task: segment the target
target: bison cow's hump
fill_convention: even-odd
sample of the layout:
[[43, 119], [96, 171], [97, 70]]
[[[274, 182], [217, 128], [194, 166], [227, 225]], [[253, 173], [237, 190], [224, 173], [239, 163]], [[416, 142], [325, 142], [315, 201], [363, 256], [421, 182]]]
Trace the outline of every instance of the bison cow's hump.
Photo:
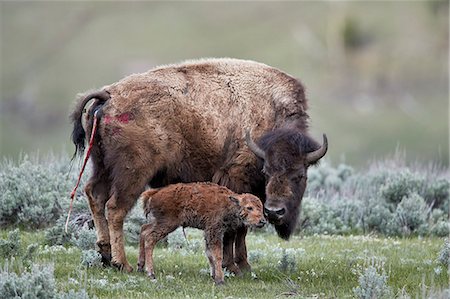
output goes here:
[[187, 60], [179, 64], [175, 64], [163, 65], [150, 70], [149, 72], [164, 72], [173, 70], [180, 71], [189, 71], [203, 73], [233, 73], [237, 71], [248, 70], [252, 69], [269, 70], [275, 70], [274, 68], [262, 63], [250, 60], [246, 60], [231, 58], [204, 58], [200, 59], [192, 60]]
[[234, 125], [238, 126], [239, 133], [244, 128], [253, 128], [257, 127], [261, 130], [267, 130], [282, 125], [287, 120], [299, 120], [303, 127], [307, 127], [307, 105], [303, 85], [295, 78], [275, 68], [254, 61], [224, 58], [193, 60], [182, 63], [158, 67], [141, 74], [134, 74], [124, 78], [118, 82], [103, 88], [112, 95], [108, 105], [109, 113], [118, 115], [131, 110], [148, 116], [177, 115], [181, 112], [198, 115], [207, 128], [213, 128], [219, 140], [226, 137], [227, 129]]
[[268, 95], [275, 98], [279, 95], [281, 99], [274, 99], [277, 100], [286, 101], [287, 93], [292, 92], [293, 95], [298, 92], [299, 85], [302, 88], [301, 84], [296, 79], [277, 69], [262, 63], [249, 60], [244, 60], [228, 58], [210, 58], [206, 59], [191, 60], [178, 64], [165, 65], [157, 67], [143, 73], [129, 75], [118, 82], [105, 87], [108, 92], [128, 98], [133, 94], [143, 91], [157, 95], [162, 94], [180, 95], [188, 94], [191, 88], [198, 89], [197, 91], [204, 91], [208, 89], [215, 90], [222, 87], [224, 90], [228, 88], [237, 92], [252, 94]]

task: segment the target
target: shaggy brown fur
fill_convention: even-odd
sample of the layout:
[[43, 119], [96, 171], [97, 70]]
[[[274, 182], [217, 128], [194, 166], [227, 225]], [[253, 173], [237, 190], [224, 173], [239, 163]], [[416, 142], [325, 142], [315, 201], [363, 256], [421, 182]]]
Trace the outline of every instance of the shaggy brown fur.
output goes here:
[[[264, 176], [260, 171], [262, 165], [246, 145], [244, 139], [244, 130], [249, 130], [256, 139], [273, 129], [287, 127], [303, 133], [307, 130], [307, 105], [303, 87], [299, 81], [276, 69], [256, 62], [232, 59], [207, 59], [160, 67], [141, 74], [131, 75], [116, 83], [103, 87], [98, 98], [91, 94], [80, 100], [72, 116], [75, 136], [81, 136], [79, 128], [83, 118], [86, 124], [82, 130], [90, 135], [93, 111], [99, 110], [103, 113], [92, 154], [93, 174], [85, 189], [88, 197], [97, 232], [97, 243], [106, 262], [112, 255], [113, 262], [128, 271], [133, 270], [127, 261], [124, 250], [123, 220], [147, 184], [154, 187], [177, 182], [212, 181], [239, 193], [247, 192], [259, 195], [264, 202]], [[235, 232], [226, 232], [224, 239], [224, 266], [237, 274], [242, 269], [249, 269], [245, 244], [246, 229], [241, 227]], [[89, 98], [97, 99], [82, 117], [81, 111]], [[77, 147], [82, 150], [83, 138], [73, 138]], [[275, 225], [285, 225], [281, 222]]]
[[155, 278], [152, 253], [157, 242], [179, 227], [191, 227], [204, 230], [206, 246], [206, 254], [210, 264], [211, 274], [216, 284], [221, 284], [225, 281], [222, 269], [223, 234], [226, 230], [235, 230], [242, 225], [262, 227], [266, 222], [263, 215], [263, 207], [261, 202], [256, 196], [249, 194], [242, 194], [238, 195], [225, 187], [210, 183], [192, 183], [190, 184], [176, 184], [157, 190], [151, 189], [144, 192], [141, 196], [145, 213], [149, 223], [142, 226], [140, 237], [140, 245], [138, 269], [143, 271], [144, 265], [148, 275], [153, 279]]

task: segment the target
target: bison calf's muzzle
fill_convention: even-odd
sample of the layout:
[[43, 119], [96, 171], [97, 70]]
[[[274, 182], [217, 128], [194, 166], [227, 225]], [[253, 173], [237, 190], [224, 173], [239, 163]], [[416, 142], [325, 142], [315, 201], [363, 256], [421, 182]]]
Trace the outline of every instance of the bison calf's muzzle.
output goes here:
[[224, 284], [224, 274], [222, 269], [223, 253], [223, 236], [226, 231], [231, 231], [243, 226], [250, 226], [261, 227], [265, 225], [266, 221], [263, 214], [263, 207], [261, 201], [256, 196], [249, 194], [237, 194], [222, 186], [210, 183], [192, 183], [190, 184], [175, 184], [158, 190], [154, 189], [145, 191], [141, 196], [148, 223], [143, 225], [141, 229], [138, 268], [141, 272], [145, 269], [150, 278], [155, 279], [155, 275], [153, 267], [153, 250], [157, 242], [179, 227], [191, 227], [204, 230], [206, 255], [210, 264], [211, 275], [217, 285]]

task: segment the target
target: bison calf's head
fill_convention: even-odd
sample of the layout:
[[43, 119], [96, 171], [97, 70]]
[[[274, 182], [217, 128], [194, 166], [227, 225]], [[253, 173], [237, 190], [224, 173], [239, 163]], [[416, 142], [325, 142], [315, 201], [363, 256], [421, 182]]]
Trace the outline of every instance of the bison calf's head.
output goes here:
[[243, 220], [245, 226], [255, 226], [259, 228], [263, 227], [266, 223], [266, 221], [263, 212], [263, 207], [260, 199], [254, 195], [248, 194], [242, 194], [234, 196], [229, 196], [229, 199], [237, 205], [239, 206], [240, 210], [240, 216]]
[[323, 143], [321, 146], [307, 135], [296, 130], [283, 128], [272, 131], [263, 135], [258, 142], [258, 144], [253, 141], [248, 131], [246, 134], [246, 142], [253, 153], [263, 160], [264, 164], [262, 171], [265, 176], [265, 180], [266, 184], [265, 188], [266, 198], [264, 205], [264, 213], [270, 223], [274, 224], [277, 232], [280, 237], [284, 239], [288, 239], [294, 230], [296, 225], [298, 216], [300, 212], [301, 201], [306, 188], [307, 174], [308, 167], [316, 163], [326, 154], [328, 145], [326, 135], [323, 135]]

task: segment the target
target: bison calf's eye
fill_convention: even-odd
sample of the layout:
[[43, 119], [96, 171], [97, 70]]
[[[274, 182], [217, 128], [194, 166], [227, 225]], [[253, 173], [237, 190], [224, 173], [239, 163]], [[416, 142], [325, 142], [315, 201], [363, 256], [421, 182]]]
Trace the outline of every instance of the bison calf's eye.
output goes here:
[[253, 207], [247, 207], [248, 212], [249, 211], [253, 211]]

